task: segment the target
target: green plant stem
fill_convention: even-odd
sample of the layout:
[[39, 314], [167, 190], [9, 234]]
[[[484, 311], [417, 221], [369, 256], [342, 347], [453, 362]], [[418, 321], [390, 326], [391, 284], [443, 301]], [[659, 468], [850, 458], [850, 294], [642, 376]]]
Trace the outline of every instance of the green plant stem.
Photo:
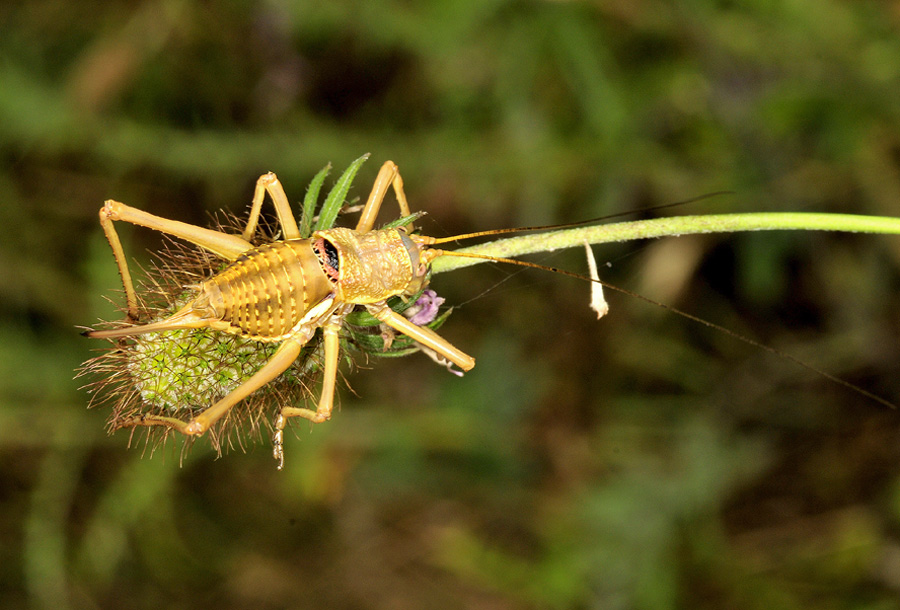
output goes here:
[[[596, 244], [681, 235], [766, 230], [808, 230], [900, 234], [900, 218], [822, 213], [748, 213], [732, 214], [671, 217], [651, 220], [586, 226], [508, 238], [460, 249], [458, 252], [506, 258], [541, 252], [550, 252], [561, 249], [581, 246], [585, 243]], [[442, 273], [488, 261], [476, 259], [444, 256], [436, 259], [432, 266], [433, 273]]]

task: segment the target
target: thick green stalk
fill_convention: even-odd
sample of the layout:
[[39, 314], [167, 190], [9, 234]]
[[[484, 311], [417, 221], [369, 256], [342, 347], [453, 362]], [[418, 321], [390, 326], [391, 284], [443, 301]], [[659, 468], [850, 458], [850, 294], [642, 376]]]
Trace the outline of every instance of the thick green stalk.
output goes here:
[[[820, 213], [748, 213], [674, 217], [640, 221], [586, 226], [514, 237], [460, 249], [458, 252], [508, 258], [539, 252], [550, 252], [561, 249], [581, 246], [585, 243], [596, 244], [692, 234], [766, 230], [808, 230], [900, 234], [900, 218]], [[449, 271], [485, 262], [478, 259], [444, 256], [435, 260], [432, 265], [433, 273]]]

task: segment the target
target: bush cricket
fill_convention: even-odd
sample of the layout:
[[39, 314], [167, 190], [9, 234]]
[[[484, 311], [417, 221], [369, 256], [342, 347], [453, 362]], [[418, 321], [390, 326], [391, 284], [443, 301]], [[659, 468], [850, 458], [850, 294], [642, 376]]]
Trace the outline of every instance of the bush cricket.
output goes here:
[[[201, 436], [253, 393], [278, 379], [292, 367], [314, 338], [321, 337], [323, 383], [316, 409], [281, 405], [273, 423], [273, 454], [280, 470], [284, 464], [283, 433], [288, 420], [297, 416], [319, 424], [331, 418], [338, 371], [342, 328], [359, 305], [385, 329], [384, 349], [390, 345], [394, 331], [409, 339], [438, 363], [468, 371], [476, 365], [474, 359], [429, 328], [435, 313], [423, 316], [398, 313], [387, 304], [395, 296], [404, 301], [423, 295], [428, 282], [430, 263], [439, 256], [468, 256], [548, 270], [583, 279], [637, 297], [790, 360], [881, 403], [891, 405], [883, 399], [783, 353], [707, 321], [601, 281], [593, 268], [590, 277], [523, 261], [446, 251], [436, 245], [459, 239], [549, 227], [487, 231], [436, 239], [412, 231], [417, 215], [411, 214], [397, 165], [387, 160], [381, 167], [355, 228], [323, 228], [306, 237], [294, 217], [286, 192], [273, 172], [262, 175], [257, 181], [248, 220], [239, 235], [165, 219], [112, 200], [106, 201], [99, 212], [100, 224], [111, 247], [123, 284], [126, 303], [126, 323], [113, 328], [85, 331], [87, 337], [122, 340], [152, 333], [198, 332], [192, 341], [205, 341], [205, 333], [238, 337], [250, 343], [268, 346], [252, 374], [238, 380], [226, 393], [189, 419], [145, 411], [112, 420], [111, 428], [161, 427], [191, 437]], [[138, 297], [115, 225], [117, 221], [143, 226], [192, 244], [226, 261], [225, 266], [190, 287], [174, 312], [150, 323], [139, 324]], [[281, 237], [255, 245], [262, 207], [267, 195], [273, 202]], [[372, 228], [388, 191], [393, 189], [402, 217], [394, 226], [381, 229]], [[602, 291], [594, 290], [592, 304], [603, 309]], [[421, 307], [435, 311], [437, 306], [426, 297]], [[232, 347], [220, 342], [212, 348], [226, 351]], [[108, 370], [102, 363], [97, 369]]]
[[[324, 352], [322, 391], [316, 409], [282, 405], [274, 423], [274, 456], [283, 467], [283, 432], [287, 419], [298, 416], [317, 424], [328, 420], [332, 413], [340, 350], [339, 335], [345, 319], [358, 305], [383, 324], [420, 344], [436, 361], [468, 371], [474, 367], [476, 360], [431, 330], [390, 309], [386, 301], [394, 295], [405, 299], [424, 290], [430, 262], [445, 251], [430, 246], [443, 241], [410, 232], [412, 221], [398, 228], [372, 229], [388, 189], [393, 189], [403, 218], [412, 219], [397, 166], [389, 160], [382, 165], [355, 229], [335, 228], [316, 231], [308, 238], [303, 238], [281, 183], [272, 172], [258, 178], [247, 225], [238, 236], [156, 216], [113, 200], [106, 201], [99, 212], [100, 224], [110, 245], [122, 280], [127, 305], [125, 326], [84, 332], [87, 337], [113, 339], [188, 329], [203, 329], [237, 335], [257, 342], [278, 344], [268, 361], [245, 381], [188, 421], [170, 416], [146, 412], [114, 422], [113, 429], [142, 426], [163, 426], [187, 436], [200, 436], [250, 394], [276, 379], [291, 366], [318, 329], [322, 329]], [[114, 225], [118, 221], [144, 226], [194, 244], [230, 262], [225, 268], [191, 288], [193, 295], [174, 313], [156, 322], [133, 324], [138, 318], [137, 296], [122, 245]], [[255, 247], [251, 244], [267, 193], [274, 205], [283, 238]]]

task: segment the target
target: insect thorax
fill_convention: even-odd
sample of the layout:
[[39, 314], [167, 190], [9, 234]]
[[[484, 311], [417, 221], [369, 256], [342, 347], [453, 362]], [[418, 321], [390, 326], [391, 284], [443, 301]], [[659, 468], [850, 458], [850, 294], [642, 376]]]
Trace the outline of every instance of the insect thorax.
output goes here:
[[379, 302], [396, 295], [411, 295], [419, 291], [423, 285], [427, 270], [420, 262], [421, 247], [415, 243], [400, 229], [373, 230], [363, 233], [343, 228], [315, 232], [312, 239], [323, 238], [333, 244], [338, 253], [339, 263], [339, 280], [336, 286], [337, 299], [347, 303], [366, 304]]

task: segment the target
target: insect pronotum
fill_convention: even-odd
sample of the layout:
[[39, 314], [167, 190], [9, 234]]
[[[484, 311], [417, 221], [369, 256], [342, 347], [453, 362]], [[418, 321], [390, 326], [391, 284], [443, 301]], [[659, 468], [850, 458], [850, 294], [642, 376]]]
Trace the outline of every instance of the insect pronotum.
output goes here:
[[[403, 218], [411, 216], [397, 165], [390, 161], [383, 163], [355, 229], [335, 228], [317, 231], [303, 239], [283, 188], [274, 173], [263, 174], [257, 181], [248, 222], [239, 236], [155, 216], [111, 199], [99, 210], [100, 223], [113, 252], [124, 287], [129, 325], [118, 328], [86, 331], [85, 336], [110, 339], [181, 329], [209, 329], [278, 345], [268, 362], [240, 385], [189, 420], [147, 412], [116, 422], [115, 427], [163, 426], [188, 436], [201, 436], [236, 405], [288, 369], [318, 329], [322, 329], [324, 348], [323, 385], [316, 409], [282, 405], [274, 423], [274, 453], [279, 469], [283, 466], [283, 432], [287, 419], [299, 416], [317, 424], [329, 420], [332, 413], [340, 350], [339, 333], [346, 317], [358, 304], [386, 326], [413, 339], [436, 355], [437, 360], [449, 362], [466, 372], [474, 367], [475, 360], [430, 329], [418, 325], [392, 310], [386, 302], [389, 297], [414, 295], [424, 287], [430, 263], [445, 251], [430, 247], [437, 239], [411, 233], [411, 223], [400, 228], [372, 229], [388, 189], [393, 188]], [[137, 296], [122, 246], [113, 222], [121, 221], [147, 227], [195, 244], [231, 262], [225, 268], [193, 287], [192, 297], [179, 310], [162, 320], [137, 325]], [[274, 204], [283, 239], [255, 247], [251, 245], [266, 193]]]

